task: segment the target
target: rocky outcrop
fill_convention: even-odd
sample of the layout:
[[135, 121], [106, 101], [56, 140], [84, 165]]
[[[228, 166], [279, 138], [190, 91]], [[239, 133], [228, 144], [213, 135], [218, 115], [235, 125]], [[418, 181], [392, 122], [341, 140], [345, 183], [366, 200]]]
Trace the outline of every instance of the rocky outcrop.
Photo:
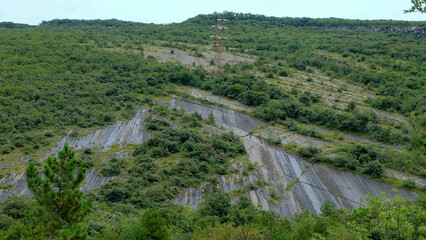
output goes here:
[[150, 133], [144, 131], [144, 121], [147, 116], [147, 113], [145, 109], [139, 109], [136, 114], [134, 118], [128, 121], [118, 121], [111, 125], [107, 126], [107, 127], [90, 133], [85, 136], [78, 139], [71, 138], [69, 134], [63, 138], [59, 141], [57, 147], [53, 148], [51, 152], [55, 153], [62, 149], [66, 141], [72, 149], [77, 149], [90, 148], [105, 151], [109, 150], [113, 145], [117, 144], [123, 146], [130, 143], [139, 144], [141, 143], [150, 136]]
[[397, 26], [375, 25], [377, 26], [347, 26], [341, 25], [343, 26], [339, 26], [327, 27], [328, 29], [337, 31], [350, 30], [356, 30], [377, 31], [399, 32], [410, 33], [418, 35], [425, 35], [426, 33], [426, 29], [425, 27]]
[[[281, 148], [270, 144], [249, 134], [250, 130], [266, 123], [247, 115], [224, 108], [202, 104], [195, 101], [178, 98], [168, 104], [173, 107], [182, 108], [189, 112], [198, 112], [205, 118], [211, 113], [215, 116], [216, 122], [226, 129], [231, 130], [243, 139], [250, 161], [259, 167], [248, 177], [242, 177], [238, 175], [229, 178], [218, 177], [220, 187], [229, 192], [239, 189], [244, 188], [254, 204], [266, 210], [271, 210], [282, 216], [292, 216], [303, 209], [309, 209], [319, 213], [321, 204], [327, 200], [335, 202], [337, 206], [347, 208], [357, 207], [364, 204], [359, 200], [369, 194], [373, 196], [390, 197], [396, 194], [406, 198], [415, 198], [419, 194], [401, 189], [397, 189], [393, 186], [354, 174], [327, 167], [320, 164], [311, 164], [297, 156], [286, 152]], [[183, 192], [175, 199], [176, 203], [184, 205], [190, 204], [192, 208], [196, 208], [203, 200], [203, 186], [196, 189], [188, 189]], [[259, 186], [257, 190], [249, 191], [246, 186], [251, 183]], [[271, 198], [271, 191], [276, 191], [278, 196]], [[267, 182], [269, 185], [262, 186], [261, 182]], [[381, 195], [382, 192], [388, 192], [386, 196]], [[397, 193], [391, 190], [396, 189]]]
[[[9, 197], [13, 195], [18, 195], [32, 196], [32, 192], [28, 189], [26, 179], [25, 173], [18, 174], [14, 174], [6, 178], [0, 179], [0, 183], [4, 186], [10, 185], [12, 189], [6, 189], [0, 190], [0, 201], [3, 201]], [[114, 177], [106, 177], [98, 175], [97, 173], [100, 169], [90, 169], [86, 174], [84, 183], [80, 189], [83, 190], [90, 190], [98, 188], [103, 184], [115, 178], [121, 178], [125, 177], [121, 175]]]
[[169, 106], [174, 108], [183, 109], [189, 113], [193, 113], [198, 112], [203, 118], [207, 118], [212, 113], [216, 121], [225, 125], [243, 130], [243, 131], [248, 132], [254, 128], [262, 125], [266, 125], [266, 123], [258, 119], [252, 117], [246, 114], [241, 113], [233, 110], [221, 107], [203, 104], [196, 101], [181, 98], [175, 96], [173, 100], [168, 103]]
[[[226, 130], [231, 130], [243, 139], [247, 152], [249, 160], [257, 166], [255, 170], [251, 172], [249, 176], [237, 175], [230, 177], [218, 177], [220, 187], [229, 192], [243, 188], [250, 197], [253, 203], [264, 209], [271, 210], [282, 216], [292, 216], [306, 208], [318, 213], [323, 202], [327, 200], [335, 202], [339, 207], [350, 208], [362, 205], [360, 198], [367, 195], [378, 196], [384, 191], [390, 193], [385, 198], [396, 194], [408, 198], [417, 197], [417, 193], [399, 189], [397, 194], [391, 190], [395, 187], [360, 176], [331, 168], [318, 164], [311, 164], [297, 156], [286, 152], [281, 148], [270, 144], [249, 134], [252, 129], [264, 125], [265, 122], [242, 113], [225, 108], [202, 104], [198, 102], [175, 97], [172, 101], [165, 103], [172, 107], [183, 109], [190, 113], [199, 112], [205, 119], [211, 114], [215, 116], [216, 123]], [[59, 150], [67, 141], [71, 147], [79, 149], [88, 147], [97, 148], [101, 151], [108, 150], [115, 144], [124, 145], [130, 143], [141, 143], [150, 135], [143, 131], [146, 111], [141, 109], [131, 121], [119, 121], [103, 129], [89, 133], [88, 135], [79, 139], [72, 139], [67, 136], [63, 138], [52, 152]], [[11, 190], [0, 190], [0, 200], [4, 200], [12, 194], [23, 195], [31, 195], [26, 186], [25, 175], [21, 173], [0, 180], [3, 186], [11, 185]], [[192, 208], [197, 208], [203, 200], [203, 186], [196, 189], [187, 189], [175, 198], [175, 202], [183, 205], [190, 204]], [[97, 175], [98, 169], [92, 169], [86, 175], [85, 182], [81, 189], [88, 190], [99, 188], [103, 184], [109, 181], [113, 178]], [[258, 186], [256, 190], [248, 190], [247, 186], [251, 183]], [[271, 197], [272, 192], [277, 193]], [[117, 176], [121, 178], [126, 176]]]
[[25, 195], [30, 196], [32, 195], [30, 191], [28, 189], [26, 183], [25, 173], [22, 173], [18, 174], [13, 174], [9, 176], [0, 179], [0, 183], [3, 187], [7, 187], [4, 189], [0, 190], [0, 201], [4, 201], [6, 199], [10, 196], [15, 195]]
[[[59, 141], [57, 146], [52, 149], [47, 155], [56, 153], [63, 148], [65, 142], [68, 142], [69, 146], [74, 149], [92, 148], [98, 151], [106, 151], [116, 144], [123, 146], [130, 143], [139, 144], [145, 141], [150, 135], [150, 133], [144, 131], [144, 121], [147, 115], [146, 110], [140, 108], [137, 112], [135, 117], [128, 121], [118, 121], [104, 128], [90, 133], [85, 136], [78, 139], [73, 139], [68, 135], [64, 137]], [[0, 190], [0, 201], [4, 200], [12, 195], [26, 195], [31, 196], [31, 192], [27, 189], [25, 176], [24, 172], [19, 174], [14, 174], [0, 179], [0, 184], [6, 187], [6, 189]], [[99, 187], [105, 183], [116, 177], [105, 177], [97, 174], [98, 169], [91, 169], [86, 174], [85, 181], [81, 189], [86, 190], [91, 190]]]

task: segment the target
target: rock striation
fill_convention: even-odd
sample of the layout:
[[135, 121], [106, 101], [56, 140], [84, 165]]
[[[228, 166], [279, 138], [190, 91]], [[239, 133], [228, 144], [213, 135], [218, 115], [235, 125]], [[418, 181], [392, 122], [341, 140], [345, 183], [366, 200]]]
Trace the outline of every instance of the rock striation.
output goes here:
[[[401, 189], [397, 189], [393, 186], [358, 175], [338, 170], [319, 164], [311, 164], [303, 159], [265, 141], [248, 134], [253, 128], [266, 124], [261, 121], [248, 115], [224, 108], [202, 104], [191, 100], [176, 98], [169, 103], [170, 107], [182, 108], [191, 113], [196, 111], [205, 118], [210, 114], [214, 115], [217, 123], [239, 135], [243, 139], [250, 161], [258, 166], [250, 176], [243, 178], [238, 175], [229, 178], [223, 177], [218, 177], [220, 187], [227, 192], [243, 188], [247, 190], [247, 185], [251, 183], [259, 186], [259, 182], [267, 182], [268, 185], [258, 187], [258, 189], [247, 192], [253, 203], [266, 210], [271, 210], [282, 216], [290, 217], [304, 209], [309, 209], [320, 214], [320, 206], [327, 200], [335, 202], [337, 206], [345, 208], [357, 207], [364, 204], [359, 200], [367, 195], [389, 198], [396, 194], [406, 198], [415, 198], [419, 194]], [[191, 205], [195, 210], [203, 200], [203, 186], [196, 189], [188, 189], [183, 192], [175, 199], [176, 204]], [[278, 197], [271, 198], [271, 191], [276, 191]], [[382, 195], [381, 192], [387, 192], [387, 195]]]
[[[237, 175], [230, 177], [218, 177], [220, 187], [229, 192], [239, 189], [244, 188], [254, 204], [266, 210], [271, 210], [282, 216], [290, 217], [304, 209], [310, 209], [319, 214], [321, 204], [327, 200], [335, 202], [339, 207], [352, 208], [364, 204], [359, 200], [368, 194], [379, 197], [383, 191], [389, 194], [381, 197], [389, 197], [397, 194], [406, 198], [415, 198], [419, 194], [401, 189], [397, 189], [397, 193], [391, 190], [395, 187], [357, 175], [324, 166], [320, 164], [311, 164], [301, 158], [263, 140], [250, 135], [250, 131], [267, 123], [248, 115], [222, 107], [203, 104], [196, 101], [175, 97], [172, 101], [166, 103], [168, 106], [183, 109], [189, 113], [197, 112], [206, 119], [211, 113], [215, 117], [216, 123], [226, 130], [231, 130], [243, 139], [247, 152], [249, 160], [258, 167], [248, 176]], [[81, 138], [75, 140], [66, 135], [50, 153], [56, 152], [61, 149], [64, 143], [68, 142], [72, 148], [81, 149], [88, 147], [106, 151], [116, 144], [123, 146], [130, 143], [141, 143], [151, 136], [144, 130], [144, 121], [147, 115], [146, 110], [140, 108], [134, 118], [129, 121], [119, 121], [105, 128], [92, 132]], [[0, 179], [0, 183], [4, 186], [11, 185], [11, 190], [0, 190], [0, 202], [13, 194], [20, 195], [31, 195], [26, 186], [25, 175], [22, 173], [13, 175]], [[197, 208], [203, 200], [203, 186], [195, 189], [187, 189], [176, 197], [175, 202], [184, 205], [190, 204], [192, 208]], [[97, 174], [98, 169], [93, 169], [87, 172], [85, 182], [81, 190], [89, 190], [98, 188], [103, 184], [109, 181], [114, 177], [104, 177]], [[257, 190], [248, 190], [247, 186], [251, 183], [258, 186]], [[277, 193], [271, 198], [271, 192]], [[119, 176], [115, 178], [121, 178], [126, 176]], [[240, 167], [241, 172], [244, 167]], [[235, 202], [236, 198], [231, 199]]]
[[[101, 151], [106, 151], [116, 144], [123, 146], [130, 143], [137, 144], [143, 143], [146, 139], [150, 137], [150, 133], [144, 131], [144, 121], [147, 116], [147, 111], [144, 109], [139, 109], [134, 118], [128, 121], [118, 121], [102, 129], [92, 132], [85, 136], [78, 139], [74, 139], [69, 136], [69, 134], [61, 139], [56, 147], [55, 147], [48, 153], [46, 157], [54, 153], [56, 153], [63, 148], [65, 142], [68, 142], [69, 146], [74, 149], [92, 148]], [[0, 190], [0, 202], [12, 195], [26, 195], [31, 196], [31, 192], [27, 189], [25, 176], [24, 172], [19, 174], [14, 174], [0, 179], [0, 184], [3, 186], [11, 186], [10, 189], [6, 189]], [[105, 177], [97, 174], [98, 169], [91, 169], [86, 174], [85, 181], [81, 189], [86, 190], [91, 190], [99, 187], [105, 183], [116, 177]]]
[[123, 146], [131, 143], [138, 144], [142, 143], [146, 139], [150, 137], [150, 133], [144, 131], [144, 121], [147, 116], [147, 111], [144, 109], [140, 109], [136, 112], [136, 116], [132, 119], [128, 121], [118, 121], [113, 124], [108, 126], [105, 128], [92, 132], [85, 136], [78, 139], [74, 139], [69, 136], [69, 134], [61, 139], [58, 143], [57, 147], [53, 148], [51, 152], [55, 153], [62, 149], [66, 141], [72, 149], [77, 149], [90, 148], [105, 151], [109, 150], [112, 146], [117, 144]]

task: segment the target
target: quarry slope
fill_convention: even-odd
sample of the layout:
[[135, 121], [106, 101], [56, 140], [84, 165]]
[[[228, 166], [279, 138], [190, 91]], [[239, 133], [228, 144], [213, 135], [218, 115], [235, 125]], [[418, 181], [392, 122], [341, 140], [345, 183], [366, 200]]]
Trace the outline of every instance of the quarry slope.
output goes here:
[[[279, 147], [270, 144], [249, 134], [250, 130], [265, 124], [261, 121], [248, 115], [225, 108], [203, 104], [187, 99], [178, 98], [170, 101], [169, 106], [177, 108], [182, 108], [189, 113], [199, 112], [206, 119], [210, 113], [214, 115], [217, 122], [223, 124], [222, 126], [243, 138], [250, 162], [257, 163], [258, 168], [249, 177], [241, 179], [240, 175], [229, 178], [219, 176], [220, 186], [227, 192], [244, 188], [250, 183], [256, 184], [260, 181], [269, 182], [269, 186], [260, 187], [255, 191], [248, 192], [254, 204], [266, 209], [271, 210], [282, 216], [292, 216], [303, 209], [307, 208], [319, 213], [321, 204], [327, 200], [331, 200], [341, 207], [351, 208], [363, 205], [359, 200], [369, 194], [373, 196], [390, 197], [396, 194], [392, 189], [396, 189], [395, 187], [354, 174], [345, 172], [318, 164], [311, 165], [300, 157], [288, 153]], [[202, 187], [195, 189], [188, 189], [176, 198], [176, 202], [183, 205], [190, 204], [192, 208], [196, 208], [203, 201]], [[407, 198], [413, 198], [419, 195], [416, 193], [397, 188], [398, 195]], [[270, 198], [271, 187], [280, 196], [274, 199]], [[386, 196], [381, 195], [381, 192], [389, 192]]]
[[[263, 121], [233, 110], [221, 107], [203, 104], [196, 101], [175, 97], [170, 101], [164, 101], [163, 104], [179, 109], [183, 109], [189, 113], [199, 112], [206, 119], [210, 113], [214, 115], [217, 124], [225, 130], [231, 130], [243, 139], [248, 155], [248, 159], [258, 167], [248, 176], [236, 175], [228, 177], [222, 176], [218, 177], [220, 187], [229, 192], [246, 187], [250, 183], [257, 184], [261, 181], [267, 183], [255, 190], [245, 192], [251, 197], [252, 202], [262, 208], [271, 210], [282, 216], [292, 216], [306, 208], [319, 213], [321, 204], [328, 199], [334, 202], [340, 207], [350, 208], [362, 205], [360, 199], [368, 194], [375, 196], [390, 197], [396, 194], [406, 198], [414, 198], [419, 194], [401, 189], [397, 189], [397, 193], [391, 190], [396, 187], [357, 175], [341, 171], [318, 164], [311, 164], [296, 155], [291, 154], [276, 146], [250, 135], [250, 130], [266, 124]], [[114, 145], [124, 146], [130, 143], [141, 143], [151, 136], [144, 129], [144, 120], [147, 115], [146, 110], [140, 109], [134, 118], [129, 121], [119, 121], [103, 129], [91, 133], [79, 139], [72, 139], [67, 136], [60, 140], [57, 147], [51, 150], [56, 152], [64, 142], [69, 142], [70, 146], [77, 149], [88, 147], [94, 148], [98, 151], [106, 151]], [[0, 201], [13, 194], [22, 195], [30, 195], [25, 183], [25, 175], [21, 173], [1, 179], [0, 183], [4, 185], [11, 184], [11, 190], [0, 190]], [[187, 189], [176, 197], [175, 202], [184, 205], [190, 204], [192, 208], [196, 208], [203, 200], [203, 190], [202, 186], [196, 189]], [[85, 182], [82, 188], [89, 190], [97, 188], [113, 178], [97, 175], [98, 169], [94, 168], [87, 173]], [[277, 196], [271, 197], [272, 190], [276, 192]], [[385, 196], [380, 195], [382, 191], [389, 193]]]
[[[63, 148], [64, 143], [67, 142], [72, 149], [76, 149], [91, 148], [97, 151], [107, 151], [114, 145], [122, 146], [133, 143], [134, 144], [139, 144], [146, 140], [151, 134], [143, 131], [144, 127], [144, 121], [147, 115], [146, 110], [140, 108], [137, 112], [135, 117], [129, 121], [118, 121], [104, 128], [90, 133], [78, 139], [71, 138], [69, 134], [61, 139], [58, 143], [46, 156], [54, 155]], [[18, 173], [0, 179], [0, 184], [4, 186], [11, 185], [11, 190], [0, 190], [0, 202], [12, 195], [25, 195], [32, 196], [26, 185], [25, 173]], [[103, 184], [117, 177], [105, 177], [98, 174], [99, 169], [91, 169], [86, 174], [85, 182], [81, 188], [85, 190], [91, 190], [99, 187]]]

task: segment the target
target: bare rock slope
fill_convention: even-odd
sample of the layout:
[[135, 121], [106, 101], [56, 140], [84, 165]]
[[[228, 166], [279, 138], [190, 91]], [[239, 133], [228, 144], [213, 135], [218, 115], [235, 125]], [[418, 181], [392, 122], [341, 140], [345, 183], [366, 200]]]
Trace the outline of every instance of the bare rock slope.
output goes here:
[[[197, 112], [206, 118], [210, 114], [214, 115], [217, 123], [226, 129], [233, 131], [243, 139], [248, 155], [249, 160], [259, 166], [247, 177], [242, 177], [238, 175], [230, 177], [219, 177], [220, 185], [225, 191], [230, 192], [242, 188], [246, 188], [249, 183], [267, 182], [268, 184], [259, 186], [257, 190], [247, 191], [253, 202], [264, 209], [269, 209], [283, 216], [291, 216], [305, 208], [310, 209], [318, 213], [321, 205], [325, 200], [334, 201], [339, 207], [352, 208], [360, 205], [360, 198], [368, 194], [376, 196], [382, 191], [390, 192], [386, 197], [397, 193], [391, 192], [393, 186], [376, 181], [357, 175], [337, 170], [318, 164], [312, 165], [297, 156], [290, 154], [279, 148], [249, 134], [252, 129], [266, 124], [262, 121], [242, 113], [225, 108], [202, 104], [198, 102], [175, 97], [171, 102], [166, 102], [169, 106], [183, 109], [190, 113]], [[79, 139], [71, 139], [66, 135], [51, 152], [55, 152], [61, 148], [64, 142], [69, 142], [70, 146], [77, 149], [81, 149], [87, 147], [96, 148], [102, 151], [110, 149], [114, 144], [125, 145], [131, 143], [141, 143], [150, 136], [144, 130], [144, 120], [146, 116], [146, 111], [141, 109], [131, 121], [119, 121], [103, 129], [90, 133], [86, 136]], [[0, 180], [1, 185], [11, 184], [11, 190], [0, 190], [0, 200], [4, 200], [12, 194], [23, 195], [29, 195], [24, 174], [17, 174]], [[189, 204], [195, 209], [203, 200], [202, 186], [196, 189], [187, 189], [176, 198], [174, 202], [185, 205]], [[97, 175], [98, 169], [93, 169], [88, 172], [82, 189], [87, 190], [98, 188], [112, 178]], [[416, 197], [417, 193], [399, 189], [397, 194], [403, 197], [412, 198]], [[277, 193], [272, 199], [271, 195], [272, 190]]]
[[[354, 174], [327, 167], [320, 164], [311, 164], [297, 156], [286, 152], [282, 149], [250, 135], [249, 131], [265, 123], [248, 115], [224, 108], [202, 104], [195, 101], [178, 98], [170, 102], [170, 107], [182, 108], [191, 113], [196, 112], [207, 118], [210, 113], [214, 115], [217, 122], [242, 137], [251, 162], [256, 163], [259, 167], [248, 177], [241, 179], [239, 175], [229, 178], [222, 177], [218, 179], [222, 188], [228, 192], [242, 188], [246, 188], [249, 183], [256, 184], [259, 180], [270, 183], [248, 193], [253, 203], [265, 209], [272, 210], [282, 216], [292, 216], [303, 209], [307, 208], [319, 213], [321, 204], [327, 200], [334, 201], [339, 207], [351, 208], [363, 205], [359, 200], [369, 194], [373, 196], [391, 197], [397, 194], [403, 197], [410, 198], [415, 198], [419, 194], [401, 189], [396, 189], [397, 193], [391, 190], [396, 187]], [[188, 189], [177, 197], [175, 201], [182, 205], [190, 204], [192, 208], [196, 208], [203, 200], [202, 187], [195, 189]], [[271, 191], [277, 192], [278, 196], [271, 198]], [[387, 196], [382, 196], [380, 192], [388, 192]]]
[[[68, 142], [69, 146], [74, 149], [82, 149], [88, 147], [105, 151], [110, 149], [113, 145], [117, 144], [123, 146], [130, 143], [139, 144], [141, 143], [151, 135], [144, 131], [144, 120], [147, 115], [146, 110], [140, 108], [137, 112], [135, 117], [129, 121], [119, 121], [102, 129], [92, 132], [85, 136], [78, 139], [74, 139], [66, 136], [59, 141], [57, 146], [52, 149], [49, 154], [58, 152], [63, 146], [65, 142]], [[12, 195], [25, 195], [32, 196], [26, 185], [25, 173], [19, 173], [0, 179], [0, 183], [4, 186], [11, 186], [11, 189], [6, 189], [0, 190], [0, 201], [4, 200]], [[116, 177], [105, 177], [97, 174], [98, 169], [92, 169], [86, 173], [86, 177], [82, 189], [87, 190], [98, 188], [103, 184]]]
[[82, 138], [76, 139], [71, 138], [67, 136], [63, 138], [59, 141], [58, 146], [53, 149], [52, 148], [52, 152], [57, 152], [63, 147], [66, 141], [73, 149], [93, 148], [98, 149], [104, 151], [109, 150], [113, 145], [117, 144], [121, 146], [131, 143], [142, 143], [148, 136], [149, 138], [149, 133], [143, 132], [144, 126], [144, 120], [147, 115], [146, 110], [140, 108], [137, 112], [135, 117], [129, 121], [118, 121], [111, 125], [103, 129], [98, 130], [90, 133]]

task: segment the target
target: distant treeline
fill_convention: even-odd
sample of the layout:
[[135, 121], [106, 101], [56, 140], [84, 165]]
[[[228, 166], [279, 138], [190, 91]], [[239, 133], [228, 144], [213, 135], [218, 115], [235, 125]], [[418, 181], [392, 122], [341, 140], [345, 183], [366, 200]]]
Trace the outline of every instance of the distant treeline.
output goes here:
[[[288, 26], [303, 27], [307, 26], [322, 27], [334, 27], [345, 26], [354, 29], [357, 27], [370, 27], [379, 26], [402, 27], [426, 27], [426, 21], [405, 21], [383, 20], [352, 20], [336, 18], [306, 18], [308, 17], [299, 18], [283, 17], [285, 18], [275, 17], [268, 17], [263, 15], [244, 13], [225, 12], [221, 16], [229, 21], [253, 20], [257, 21], [257, 24], [268, 26], [270, 27], [275, 26]], [[210, 14], [206, 15], [199, 15], [184, 22], [190, 23], [193, 22], [199, 23], [206, 20], [215, 20], [218, 16], [215, 14]]]
[[[425, 30], [426, 26], [426, 21], [406, 21], [384, 20], [352, 20], [336, 18], [294, 18], [286, 17], [282, 18], [278, 17], [269, 17], [262, 15], [246, 13], [241, 13], [226, 12], [221, 15], [229, 21], [241, 21], [252, 20], [256, 21], [256, 25], [263, 25], [269, 27], [283, 27], [287, 26], [302, 27], [310, 26], [313, 27], [339, 28], [350, 29], [359, 29], [357, 28], [373, 30], [402, 31]], [[39, 26], [65, 26], [76, 27], [89, 26], [93, 27], [97, 26], [102, 27], [132, 27], [148, 25], [140, 22], [124, 21], [115, 19], [101, 20], [99, 19], [93, 20], [55, 19], [50, 21], [42, 21]], [[217, 16], [216, 14], [208, 14], [206, 15], [198, 15], [183, 22], [182, 24], [200, 24], [209, 25], [216, 20]]]
[[61, 27], [59, 26], [70, 27], [132, 27], [143, 26], [147, 24], [142, 23], [127, 21], [123, 21], [115, 19], [103, 20], [98, 19], [94, 20], [82, 20], [62, 19], [53, 19], [55, 20], [47, 21], [42, 21], [39, 26]]
[[33, 26], [25, 24], [16, 23], [10, 22], [0, 22], [0, 28], [26, 28], [33, 27]]

